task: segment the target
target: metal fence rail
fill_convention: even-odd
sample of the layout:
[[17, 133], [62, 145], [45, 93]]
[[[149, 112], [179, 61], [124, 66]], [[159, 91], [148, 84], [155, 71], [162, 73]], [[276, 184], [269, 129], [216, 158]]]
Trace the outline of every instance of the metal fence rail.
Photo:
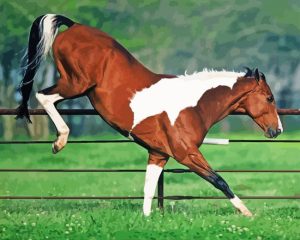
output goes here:
[[[58, 112], [63, 115], [98, 115], [98, 113], [93, 109], [58, 109]], [[300, 115], [300, 110], [298, 109], [277, 109], [278, 114], [281, 115]], [[0, 109], [0, 115], [15, 115], [17, 114], [17, 110], [15, 109]], [[29, 109], [29, 114], [32, 115], [47, 115], [46, 111], [43, 109]], [[232, 112], [231, 115], [246, 115], [246, 114], [239, 112]]]
[[[0, 196], [0, 200], [62, 200], [60, 199], [69, 200], [100, 200], [143, 199], [143, 196]], [[61, 173], [67, 173], [91, 172], [103, 173], [101, 172], [114, 173], [145, 172], [145, 170], [139, 169], [34, 169], [12, 168], [1, 168], [0, 172], [4, 173], [13, 172], [25, 173], [34, 172]], [[191, 171], [187, 169], [167, 169], [162, 172], [158, 182], [158, 191], [156, 199], [158, 200], [158, 205], [161, 209], [164, 203], [164, 199], [173, 200], [211, 199], [226, 199], [226, 197], [220, 196], [182, 196], [178, 195], [174, 196], [164, 196], [164, 177], [165, 173], [191, 173]], [[238, 170], [234, 169], [225, 169], [221, 170], [216, 170], [216, 172], [231, 173], [300, 173], [300, 170], [290, 170], [288, 169], [284, 170], [280, 169], [276, 170], [268, 169], [263, 170], [243, 169]], [[229, 143], [287, 143], [299, 143], [300, 140], [272, 140], [230, 139]], [[60, 114], [65, 115], [99, 115], [94, 109], [59, 109]], [[67, 143], [76, 144], [91, 144], [98, 143], [96, 144], [111, 143], [131, 143], [134, 141], [128, 140], [72, 140]], [[241, 196], [242, 199], [300, 199], [300, 195], [296, 195], [294, 196]], [[53, 141], [0, 141], [0, 144], [51, 144]], [[278, 115], [300, 115], [300, 109], [278, 109]], [[14, 109], [0, 109], [0, 115], [16, 115], [16, 110]], [[32, 115], [48, 115], [43, 109], [30, 109], [29, 112]], [[235, 112], [230, 115], [246, 115], [243, 113]]]
[[[300, 141], [300, 140], [265, 140], [245, 139], [229, 139], [228, 142], [231, 143], [299, 143]], [[134, 141], [130, 140], [68, 140], [68, 144], [83, 144], [102, 143], [134, 143]], [[25, 141], [17, 140], [15, 141], [0, 141], [0, 145], [7, 144], [51, 144], [54, 142], [52, 141], [48, 141], [44, 140], [40, 141]]]
[[[0, 196], [0, 200], [138, 200], [143, 199], [143, 196], [134, 196], [130, 197], [130, 196], [125, 197], [121, 196], [107, 196], [109, 197], [101, 196]], [[179, 195], [175, 195], [173, 196], [154, 197], [154, 199], [158, 199], [158, 200], [162, 199], [173, 200], [194, 200], [198, 199], [215, 200], [221, 200], [228, 199], [224, 196], [189, 196]], [[265, 199], [272, 200], [279, 200], [300, 199], [300, 196], [239, 196], [239, 198], [244, 199], [267, 200]], [[162, 205], [158, 203], [159, 208], [163, 208], [163, 205]]]
[[[0, 168], [0, 172], [53, 172], [58, 173], [62, 172], [64, 173], [71, 172], [69, 173], [87, 172], [94, 173], [92, 172], [105, 173], [115, 173], [119, 172], [123, 173], [134, 172], [146, 172], [145, 170], [141, 169], [40, 169], [34, 168], [30, 169], [26, 168], [27, 169], [19, 168]], [[224, 173], [254, 173], [252, 172], [259, 173], [300, 173], [300, 170], [267, 170], [269, 169], [263, 170], [251, 170], [253, 169], [247, 170], [233, 170], [229, 169], [231, 170], [215, 170], [215, 172]], [[165, 169], [164, 172], [167, 173], [189, 173], [193, 172], [188, 169]]]
[[[0, 196], [0, 200], [138, 200], [143, 199], [143, 196]], [[161, 174], [158, 183], [158, 190], [157, 197], [154, 198], [158, 200], [158, 207], [163, 208], [165, 199], [170, 200], [185, 200], [208, 199], [216, 200], [227, 199], [223, 196], [182, 196], [184, 195], [166, 196], [164, 194], [164, 173], [191, 173], [193, 172], [187, 169], [165, 169]], [[110, 173], [139, 172], [145, 172], [145, 170], [139, 169], [29, 169], [1, 168], [0, 172], [46, 172], [51, 173], [90, 172], [102, 172]], [[300, 170], [216, 170], [216, 172], [239, 173], [300, 173]], [[240, 196], [241, 199], [272, 200], [277, 200], [300, 199], [300, 195], [296, 195], [294, 196]]]

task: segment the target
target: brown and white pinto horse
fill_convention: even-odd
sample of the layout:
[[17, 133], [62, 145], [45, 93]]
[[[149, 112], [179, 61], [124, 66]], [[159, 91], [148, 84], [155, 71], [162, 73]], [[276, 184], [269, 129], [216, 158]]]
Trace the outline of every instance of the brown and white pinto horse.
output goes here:
[[[88, 96], [93, 106], [102, 118], [122, 134], [148, 149], [149, 157], [145, 180], [143, 209], [145, 215], [149, 215], [151, 211], [151, 204], [159, 176], [169, 157], [173, 158], [190, 169], [224, 193], [241, 213], [251, 217], [251, 213], [237, 196], [230, 189], [225, 180], [212, 169], [198, 149], [211, 126], [225, 117], [233, 111], [241, 111], [246, 113], [264, 130], [266, 137], [275, 137], [283, 131], [277, 112], [272, 92], [266, 82], [265, 76], [256, 69], [252, 71], [248, 68], [247, 73], [209, 71], [205, 70], [191, 75], [177, 76], [158, 74], [152, 72], [145, 67], [114, 39], [105, 33], [97, 29], [76, 23], [64, 16], [48, 14], [38, 18], [33, 22], [30, 34], [27, 58], [27, 68], [21, 86], [23, 100], [18, 110], [18, 118], [26, 117], [30, 121], [27, 104], [32, 88], [34, 76], [41, 60], [48, 53], [52, 46], [54, 59], [61, 77], [54, 86], [40, 91], [35, 96], [47, 112], [57, 128], [58, 136], [53, 145], [53, 152], [57, 153], [66, 145], [69, 132], [68, 127], [56, 109], [54, 104], [65, 99], [75, 98], [84, 95]], [[55, 37], [57, 30], [61, 25], [65, 25], [69, 28]]]

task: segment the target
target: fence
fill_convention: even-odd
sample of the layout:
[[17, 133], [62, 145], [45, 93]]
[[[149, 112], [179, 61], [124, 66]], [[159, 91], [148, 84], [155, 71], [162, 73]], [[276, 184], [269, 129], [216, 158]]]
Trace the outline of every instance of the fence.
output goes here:
[[[190, 173], [191, 171], [184, 169], [165, 169], [159, 177], [157, 194], [158, 206], [163, 209], [164, 199], [179, 200], [204, 199], [225, 199], [225, 197], [215, 196], [164, 196], [164, 174], [167, 173], [176, 173], [175, 174]], [[64, 199], [75, 200], [94, 199], [101, 200], [124, 199], [143, 199], [143, 196], [131, 196], [133, 197], [123, 196], [108, 197], [102, 196], [0, 196], [0, 199]], [[122, 172], [145, 172], [145, 170], [141, 170], [135, 169], [136, 170], [124, 169], [19, 169], [13, 168], [15, 169], [1, 168], [0, 172], [49, 172], [47, 173], [59, 172], [67, 173], [74, 172]], [[300, 173], [300, 170], [216, 170], [216, 172], [241, 173]], [[95, 110], [89, 109], [78, 109], [66, 110], [60, 109], [59, 112], [63, 115], [98, 115]], [[229, 143], [239, 143], [243, 142], [256, 143], [260, 142], [271, 143], [300, 143], [300, 140], [229, 140]], [[134, 141], [128, 140], [96, 140], [92, 141], [68, 141], [68, 144], [76, 144], [99, 143], [103, 144], [106, 143], [129, 143]], [[241, 196], [242, 199], [300, 199], [300, 195], [295, 196]], [[50, 141], [0, 141], [0, 144], [48, 144], [53, 143]], [[278, 115], [300, 115], [300, 110], [296, 109], [278, 109]], [[0, 115], [15, 115], [17, 110], [11, 109], [0, 109]], [[41, 109], [33, 109], [29, 111], [31, 115], [46, 115], [45, 111]], [[235, 112], [231, 115], [244, 115], [243, 113]]]

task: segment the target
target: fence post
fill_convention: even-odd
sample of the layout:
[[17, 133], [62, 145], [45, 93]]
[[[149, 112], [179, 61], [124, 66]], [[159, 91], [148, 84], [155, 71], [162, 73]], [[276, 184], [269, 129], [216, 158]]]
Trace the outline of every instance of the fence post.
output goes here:
[[164, 195], [164, 169], [161, 173], [161, 174], [158, 181], [158, 188], [157, 192], [158, 198], [158, 207], [161, 209], [163, 209], [164, 205], [164, 197], [163, 199]]

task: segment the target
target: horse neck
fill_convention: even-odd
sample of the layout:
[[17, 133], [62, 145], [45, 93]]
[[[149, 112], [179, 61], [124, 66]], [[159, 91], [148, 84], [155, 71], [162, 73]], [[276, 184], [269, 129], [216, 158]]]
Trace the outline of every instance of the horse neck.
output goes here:
[[240, 101], [243, 97], [254, 89], [256, 84], [257, 84], [255, 79], [247, 78], [249, 79], [239, 78], [236, 83], [232, 89], [225, 87], [215, 88], [209, 91], [203, 102], [199, 101], [199, 103], [197, 106], [198, 110], [201, 119], [203, 115], [202, 122], [206, 129], [207, 132], [213, 125], [221, 120], [237, 109]]

